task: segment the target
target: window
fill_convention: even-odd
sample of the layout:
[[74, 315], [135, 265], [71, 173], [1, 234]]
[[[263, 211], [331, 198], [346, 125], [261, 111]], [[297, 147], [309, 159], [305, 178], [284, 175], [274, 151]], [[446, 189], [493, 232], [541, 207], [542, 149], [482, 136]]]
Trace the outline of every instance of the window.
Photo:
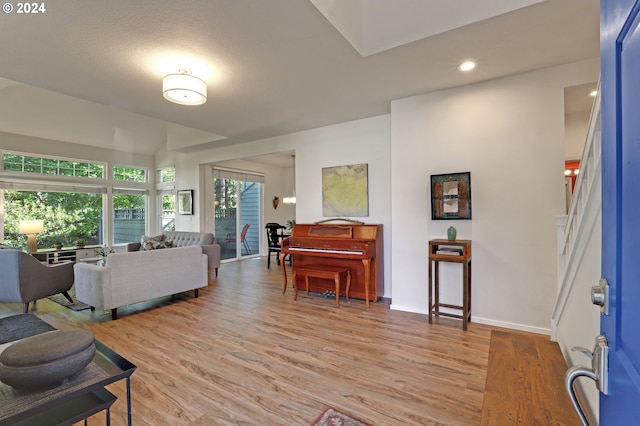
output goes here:
[[113, 225], [113, 243], [118, 244], [141, 240], [141, 236], [145, 234], [146, 226], [146, 213], [147, 191], [137, 189], [137, 185], [126, 186], [120, 187], [124, 182], [131, 183], [143, 183], [147, 182], [147, 173], [146, 169], [142, 168], [118, 165], [113, 167], [113, 179], [117, 182], [118, 188], [113, 188], [113, 210], [114, 214]]
[[167, 167], [159, 169], [158, 172], [158, 182], [161, 184], [165, 184], [174, 183], [175, 181], [175, 168], [176, 167], [172, 166], [171, 167]]
[[4, 244], [12, 248], [21, 249], [25, 246], [26, 236], [18, 234], [19, 221], [24, 218], [35, 219], [40, 219], [44, 221], [44, 233], [38, 234], [37, 239], [39, 248], [52, 248], [57, 242], [67, 247], [75, 246], [78, 240], [84, 240], [86, 245], [104, 245], [102, 220], [103, 212], [103, 193], [22, 191], [16, 190], [0, 190], [4, 195]]
[[3, 171], [17, 172], [79, 177], [95, 179], [104, 179], [104, 163], [79, 162], [54, 158], [30, 156], [16, 153], [3, 153]]
[[167, 231], [175, 231], [175, 212], [176, 198], [174, 192], [168, 193], [164, 192], [160, 194], [161, 204], [161, 214], [160, 218], [161, 230], [162, 232]]
[[159, 216], [160, 232], [169, 231], [175, 231], [176, 204], [175, 181], [175, 167], [172, 166], [157, 169], [157, 192], [159, 203]]
[[[23, 219], [42, 219], [45, 223], [45, 231], [38, 236], [39, 248], [50, 248], [55, 243], [71, 246], [81, 239], [88, 245], [109, 245], [137, 241], [147, 228], [149, 183], [147, 168], [125, 165], [115, 165], [111, 167], [107, 163], [66, 158], [59, 158], [0, 150], [0, 242], [15, 248], [24, 248], [25, 236], [17, 233], [19, 221]], [[107, 179], [110, 174], [114, 180]]]
[[113, 210], [114, 214], [113, 227], [113, 240], [114, 244], [121, 244], [136, 241], [140, 241], [141, 236], [145, 234], [146, 224], [146, 195], [133, 193], [133, 191], [119, 190], [114, 190], [113, 201]]
[[223, 243], [221, 247], [221, 260], [240, 258], [244, 256], [254, 256], [260, 253], [260, 218], [261, 206], [260, 201], [264, 176], [242, 171], [214, 167], [212, 173], [214, 180], [214, 225], [215, 233]]
[[146, 170], [141, 168], [126, 167], [118, 166], [113, 167], [113, 179], [117, 181], [141, 182], [143, 183], [147, 181], [146, 174]]

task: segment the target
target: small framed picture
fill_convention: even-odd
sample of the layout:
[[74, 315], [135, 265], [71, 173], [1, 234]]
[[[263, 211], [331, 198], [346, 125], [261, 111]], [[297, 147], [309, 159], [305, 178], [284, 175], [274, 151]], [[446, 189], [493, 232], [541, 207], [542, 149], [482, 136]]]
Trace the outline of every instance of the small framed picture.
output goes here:
[[177, 193], [178, 198], [177, 202], [178, 206], [178, 214], [183, 215], [193, 215], [193, 190], [179, 190]]
[[435, 175], [431, 175], [431, 192], [432, 220], [455, 219], [464, 219], [469, 220], [472, 218], [471, 201], [471, 191], [470, 172], [464, 172], [462, 173], [456, 173]]

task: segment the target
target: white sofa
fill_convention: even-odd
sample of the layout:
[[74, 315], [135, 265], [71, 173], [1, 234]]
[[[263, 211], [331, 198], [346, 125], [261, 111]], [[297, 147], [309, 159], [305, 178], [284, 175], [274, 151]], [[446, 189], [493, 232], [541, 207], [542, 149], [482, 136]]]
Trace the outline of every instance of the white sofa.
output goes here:
[[83, 263], [75, 263], [74, 268], [76, 298], [94, 308], [112, 311], [112, 319], [117, 319], [117, 308], [123, 306], [194, 289], [194, 296], [198, 298], [198, 288], [208, 286], [208, 261], [200, 246], [191, 246], [168, 249], [108, 254], [105, 267]]
[[[174, 248], [188, 246], [197, 245], [202, 247], [202, 252], [208, 256], [208, 269], [215, 269], [215, 276], [217, 277], [221, 259], [221, 248], [216, 239], [212, 233], [180, 231], [165, 231], [162, 235], [165, 241], [171, 241]], [[127, 244], [127, 252], [138, 251], [141, 249], [141, 242], [133, 242]]]

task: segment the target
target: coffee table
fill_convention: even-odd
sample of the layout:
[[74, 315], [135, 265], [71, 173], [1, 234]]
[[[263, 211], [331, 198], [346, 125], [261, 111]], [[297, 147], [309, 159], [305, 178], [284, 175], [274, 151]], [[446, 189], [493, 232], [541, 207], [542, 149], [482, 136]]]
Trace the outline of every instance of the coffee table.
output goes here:
[[[40, 391], [18, 391], [4, 383], [0, 383], [0, 425], [41, 425], [44, 418], [49, 425], [55, 418], [55, 424], [70, 425], [101, 411], [106, 411], [106, 425], [110, 424], [110, 408], [117, 398], [104, 387], [125, 378], [126, 384], [128, 426], [132, 423], [130, 378], [137, 367], [101, 342], [96, 340], [96, 353], [93, 360], [84, 370], [57, 387]], [[33, 326], [17, 332], [18, 339], [42, 333], [54, 328], [31, 314], [22, 314], [0, 319], [0, 328], [5, 327], [11, 329], [12, 324], [20, 323]], [[0, 343], [5, 343], [13, 340], [5, 340]]]

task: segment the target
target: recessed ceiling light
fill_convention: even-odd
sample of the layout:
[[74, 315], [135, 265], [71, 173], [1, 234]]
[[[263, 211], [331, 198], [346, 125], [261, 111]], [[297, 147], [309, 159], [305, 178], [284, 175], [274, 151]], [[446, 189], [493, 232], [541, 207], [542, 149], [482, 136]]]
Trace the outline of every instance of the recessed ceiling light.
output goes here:
[[597, 94], [598, 93], [597, 90], [593, 90], [588, 93], [588, 95], [592, 97], [595, 97]]
[[477, 65], [476, 62], [472, 61], [465, 61], [458, 66], [458, 70], [466, 72], [473, 70], [476, 66]]

